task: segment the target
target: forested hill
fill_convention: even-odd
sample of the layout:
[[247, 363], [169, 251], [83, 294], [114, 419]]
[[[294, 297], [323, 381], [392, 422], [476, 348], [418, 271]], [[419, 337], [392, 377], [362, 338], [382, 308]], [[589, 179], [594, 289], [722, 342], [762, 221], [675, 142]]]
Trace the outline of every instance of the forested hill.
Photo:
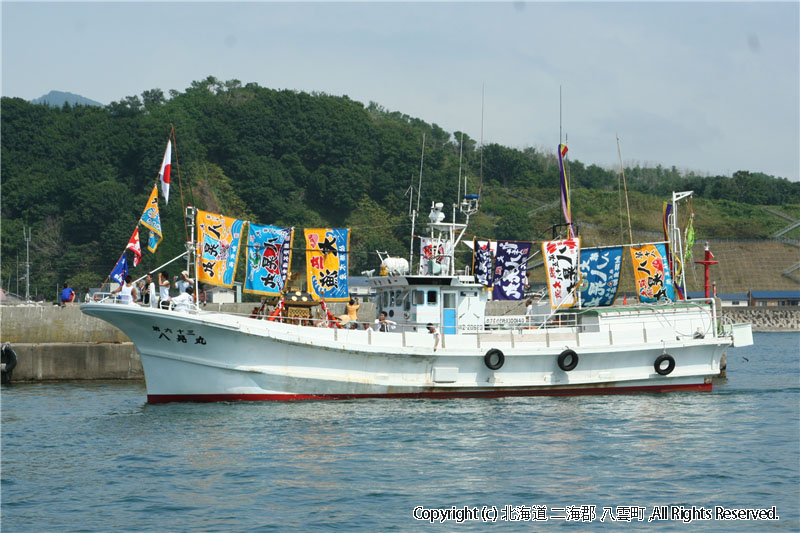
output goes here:
[[[177, 138], [169, 206], [160, 199], [165, 238], [155, 256], [145, 252], [143, 264], [132, 272], [139, 275], [183, 251], [185, 234], [180, 201], [262, 223], [302, 227], [343, 226], [352, 227], [352, 273], [377, 266], [376, 250], [407, 255], [409, 230], [407, 189], [418, 181], [423, 134], [425, 146], [421, 203], [424, 217], [432, 199], [448, 205], [456, 200], [460, 148], [463, 138], [463, 170], [469, 177], [469, 192], [476, 192], [480, 179], [480, 148], [470, 135], [445, 131], [435, 124], [342, 97], [267, 88], [209, 77], [180, 92], [155, 89], [101, 107], [65, 105], [56, 109], [15, 98], [2, 98], [2, 287], [16, 278], [17, 259], [25, 261], [24, 225], [31, 227], [31, 285], [49, 297], [65, 280], [82, 289], [99, 284], [106, 277], [130, 237], [156, 178], [172, 124]], [[626, 168], [634, 229], [659, 232], [661, 203], [674, 190], [695, 190], [693, 209], [700, 237], [765, 238], [787, 224], [779, 215], [800, 218], [800, 184], [758, 173], [738, 172], [732, 176], [703, 177], [667, 168]], [[549, 236], [548, 225], [559, 222], [557, 163], [554, 154], [490, 144], [483, 148], [482, 206], [469, 230], [484, 237], [536, 240]], [[579, 161], [580, 154], [569, 152], [574, 218], [586, 228], [585, 242], [616, 243], [622, 231], [617, 173]]]

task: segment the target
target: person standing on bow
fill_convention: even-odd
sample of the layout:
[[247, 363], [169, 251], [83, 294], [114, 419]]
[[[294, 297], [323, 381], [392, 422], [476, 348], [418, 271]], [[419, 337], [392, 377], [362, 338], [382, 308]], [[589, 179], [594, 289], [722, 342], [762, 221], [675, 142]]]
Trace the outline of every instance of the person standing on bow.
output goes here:
[[182, 270], [180, 278], [175, 277], [175, 286], [178, 291], [178, 294], [184, 293], [189, 286], [194, 286], [194, 280], [189, 277], [188, 271]]
[[161, 309], [169, 309], [169, 304], [168, 302], [170, 298], [169, 291], [170, 285], [168, 272], [165, 270], [159, 273], [159, 304]]
[[146, 277], [146, 285], [149, 296], [149, 304], [151, 308], [157, 308], [158, 302], [156, 287], [152, 275], [152, 273], [148, 273]]
[[126, 275], [124, 282], [116, 289], [112, 291], [112, 294], [120, 293], [120, 302], [123, 304], [134, 305], [137, 297], [137, 292], [132, 279], [131, 275]]

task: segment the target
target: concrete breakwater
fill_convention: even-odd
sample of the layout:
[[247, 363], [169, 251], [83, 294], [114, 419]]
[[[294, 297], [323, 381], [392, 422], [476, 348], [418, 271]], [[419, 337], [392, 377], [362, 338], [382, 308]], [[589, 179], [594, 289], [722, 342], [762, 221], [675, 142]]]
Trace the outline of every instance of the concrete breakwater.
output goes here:
[[[0, 341], [11, 343], [19, 359], [12, 376], [13, 381], [79, 380], [105, 379], [142, 379], [143, 375], [140, 359], [133, 344], [120, 330], [100, 320], [83, 314], [77, 306], [66, 307], [52, 306], [12, 306], [0, 307]], [[750, 307], [733, 309], [724, 307], [723, 314], [734, 322], [751, 322], [755, 331], [800, 331], [800, 307]], [[524, 314], [524, 305], [520, 302], [492, 302], [487, 314]], [[254, 304], [224, 304], [217, 309], [227, 312], [246, 314], [252, 310]], [[358, 319], [366, 321], [374, 317], [374, 304], [363, 304]], [[335, 304], [343, 308], [334, 307], [334, 314], [342, 314], [344, 304]]]
[[796, 306], [788, 307], [755, 307], [733, 308], [723, 308], [722, 315], [729, 318], [735, 323], [751, 323], [753, 331], [760, 332], [795, 331], [800, 331], [800, 307]]

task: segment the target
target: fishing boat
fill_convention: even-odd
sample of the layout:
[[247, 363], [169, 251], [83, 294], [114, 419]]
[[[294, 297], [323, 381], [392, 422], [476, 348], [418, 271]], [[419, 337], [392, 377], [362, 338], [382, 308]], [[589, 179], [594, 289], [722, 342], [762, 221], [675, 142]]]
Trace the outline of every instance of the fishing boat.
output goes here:
[[[115, 295], [80, 306], [83, 312], [118, 327], [132, 340], [140, 356], [145, 376], [148, 402], [376, 398], [446, 398], [602, 394], [679, 391], [708, 391], [724, 364], [727, 348], [752, 344], [750, 325], [725, 323], [712, 299], [684, 300], [667, 295], [669, 261], [652, 258], [664, 249], [630, 246], [638, 270], [658, 270], [639, 285], [650, 298], [629, 306], [615, 303], [617, 288], [600, 269], [600, 263], [615, 263], [611, 249], [580, 250], [580, 239], [573, 235], [541, 244], [541, 252], [549, 280], [548, 297], [529, 305], [524, 315], [488, 315], [489, 298], [520, 299], [532, 245], [505, 241], [490, 243], [473, 238], [473, 264], [457, 270], [454, 251], [462, 241], [471, 215], [477, 211], [478, 196], [465, 194], [447, 222], [442, 203], [432, 204], [418, 262], [396, 258], [385, 258], [381, 272], [367, 278], [385, 319], [360, 324], [337, 319], [325, 303], [348, 298], [347, 292], [337, 293], [348, 274], [341, 264], [349, 251], [348, 237], [331, 229], [305, 230], [305, 247], [310, 250], [307, 294], [299, 298], [324, 308], [322, 317], [286, 313], [293, 296], [286, 288], [287, 248], [291, 249], [291, 235], [250, 224], [248, 247], [255, 250], [247, 268], [268, 266], [269, 275], [248, 274], [249, 281], [273, 284], [280, 301], [273, 311], [247, 316], [204, 310], [194, 305], [182, 311], [121, 304]], [[235, 269], [238, 250], [223, 237], [243, 235], [243, 227], [189, 207], [186, 217], [197, 226], [197, 241], [188, 246], [196, 278], [217, 274], [214, 258]], [[257, 246], [254, 230], [271, 235]], [[590, 277], [599, 272], [602, 284], [592, 286]], [[597, 293], [603, 293], [604, 305], [597, 305]]]

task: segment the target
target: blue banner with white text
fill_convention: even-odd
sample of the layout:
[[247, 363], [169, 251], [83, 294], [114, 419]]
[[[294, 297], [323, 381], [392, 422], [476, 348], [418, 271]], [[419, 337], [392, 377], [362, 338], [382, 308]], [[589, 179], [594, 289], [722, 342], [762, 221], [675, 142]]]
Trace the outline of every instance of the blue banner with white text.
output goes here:
[[623, 246], [605, 248], [589, 248], [580, 250], [580, 267], [581, 277], [580, 294], [582, 306], [589, 307], [612, 306], [618, 293], [623, 254]]
[[261, 225], [250, 223], [247, 244], [247, 270], [244, 288], [244, 292], [274, 296], [281, 294], [285, 287], [291, 261], [291, 245], [293, 229], [289, 228], [282, 228], [269, 225]]

